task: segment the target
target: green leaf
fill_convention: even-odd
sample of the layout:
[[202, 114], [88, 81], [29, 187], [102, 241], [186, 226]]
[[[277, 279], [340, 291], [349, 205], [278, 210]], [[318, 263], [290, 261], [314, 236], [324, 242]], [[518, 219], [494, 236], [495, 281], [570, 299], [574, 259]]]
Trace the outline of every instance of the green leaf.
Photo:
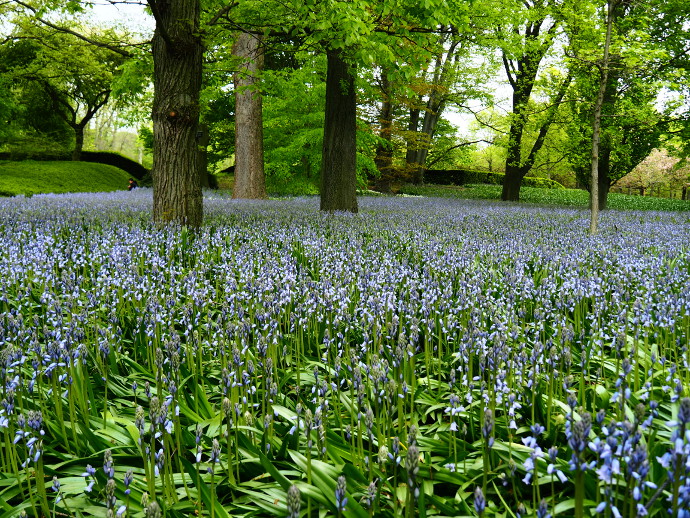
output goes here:
[[213, 505], [215, 514], [220, 518], [230, 518], [230, 516], [222, 505], [219, 504], [216, 498], [212, 498], [211, 491], [201, 477], [194, 465], [184, 458], [180, 458], [181, 461], [186, 471], [191, 477], [202, 501], [207, 510], [210, 510]]

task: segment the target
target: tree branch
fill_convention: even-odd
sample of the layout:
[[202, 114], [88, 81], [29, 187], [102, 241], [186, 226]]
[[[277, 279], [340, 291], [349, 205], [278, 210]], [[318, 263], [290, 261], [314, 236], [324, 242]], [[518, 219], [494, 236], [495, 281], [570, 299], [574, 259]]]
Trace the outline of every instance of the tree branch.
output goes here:
[[224, 6], [219, 10], [216, 13], [206, 25], [212, 26], [216, 24], [223, 17], [229, 13], [232, 9], [238, 5], [238, 2], [233, 2]]
[[163, 40], [169, 49], [174, 48], [174, 44], [168, 32], [164, 22], [156, 0], [146, 0], [149, 6], [156, 23], [156, 30]]
[[494, 142], [483, 139], [478, 139], [480, 140], [470, 141], [464, 142], [450, 147], [441, 152], [438, 157], [428, 163], [425, 168], [429, 169], [433, 165], [437, 163], [443, 159], [445, 155], [454, 149], [467, 146], [481, 142], [489, 144], [493, 144]]
[[117, 46], [112, 45], [105, 42], [94, 40], [86, 36], [68, 28], [57, 25], [38, 16], [37, 10], [32, 6], [20, 0], [12, 0], [17, 4], [33, 12], [35, 19], [42, 24], [62, 33], [69, 34], [81, 40], [98, 47], [107, 49], [124, 57], [132, 57], [131, 53]]
[[502, 52], [502, 58], [505, 70], [506, 70], [507, 76], [510, 84], [514, 91], [517, 87], [516, 80], [513, 76], [514, 72], [514, 68], [506, 56], [505, 52]]

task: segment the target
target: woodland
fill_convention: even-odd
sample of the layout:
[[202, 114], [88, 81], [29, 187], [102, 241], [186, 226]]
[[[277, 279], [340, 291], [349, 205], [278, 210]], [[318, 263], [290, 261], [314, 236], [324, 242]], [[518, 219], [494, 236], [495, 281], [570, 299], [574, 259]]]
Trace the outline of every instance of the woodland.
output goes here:
[[97, 123], [136, 128], [153, 158], [154, 219], [198, 226], [202, 220], [202, 188], [208, 184], [205, 171], [219, 164], [234, 165], [234, 195], [239, 198], [266, 198], [266, 183], [290, 186], [297, 192], [319, 192], [322, 210], [357, 211], [356, 189], [371, 185], [382, 193], [394, 191], [401, 182], [422, 183], [425, 169], [479, 168], [503, 172], [501, 199], [518, 201], [523, 177], [541, 176], [588, 189], [603, 210], [610, 188], [649, 157], [668, 156], [663, 182], [621, 182], [619, 188], [661, 190], [682, 198], [687, 195], [687, 167], [683, 167], [688, 135], [688, 6], [681, 0], [586, 2], [555, 1], [473, 2], [434, 0], [419, 2], [377, 0], [296, 2], [175, 0], [141, 3], [151, 31], [136, 31], [126, 24], [97, 22], [87, 15], [95, 7], [87, 2], [13, 1], [2, 4], [3, 28], [0, 111], [7, 122], [0, 130], [6, 148], [71, 148], [72, 159], [79, 160], [86, 130]]

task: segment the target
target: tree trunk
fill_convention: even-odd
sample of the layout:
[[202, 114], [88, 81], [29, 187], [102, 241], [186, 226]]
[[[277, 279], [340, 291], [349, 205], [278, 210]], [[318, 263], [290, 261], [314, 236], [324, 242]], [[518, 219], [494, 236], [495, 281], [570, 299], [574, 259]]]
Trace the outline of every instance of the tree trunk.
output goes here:
[[521, 165], [522, 138], [525, 122], [524, 116], [522, 114], [522, 108], [515, 107], [517, 101], [514, 100], [513, 116], [510, 129], [505, 170], [505, 174], [501, 197], [501, 201], [519, 201], [520, 188], [523, 176]]
[[356, 101], [355, 78], [351, 68], [344, 60], [340, 51], [332, 50], [328, 51], [324, 132], [321, 171], [321, 197], [320, 208], [324, 211], [343, 211], [358, 212], [356, 193], [357, 182], [356, 171]]
[[611, 145], [609, 137], [602, 138], [600, 149], [598, 175], [599, 182], [598, 189], [599, 210], [601, 211], [607, 209], [607, 201], [610, 188], [610, 169], [611, 165], [610, 161], [611, 153]]
[[154, 97], [152, 114], [154, 139], [152, 176], [153, 180], [153, 218], [156, 223], [173, 223], [195, 227], [201, 226], [203, 215], [203, 202], [199, 170], [196, 136], [199, 120], [199, 102], [202, 66], [202, 45], [199, 33], [200, 0], [168, 0], [164, 2], [149, 0], [149, 4], [156, 19], [156, 27], [152, 43], [154, 67]]
[[420, 146], [416, 153], [415, 161], [416, 163], [415, 175], [414, 179], [416, 184], [422, 183], [426, 166], [426, 162], [440, 115], [444, 106], [435, 104], [431, 108], [428, 104], [423, 121], [421, 132], [419, 136], [419, 140]]
[[379, 118], [380, 129], [379, 136], [381, 140], [378, 145], [376, 150], [375, 163], [380, 175], [375, 182], [375, 190], [385, 193], [392, 193], [391, 183], [394, 178], [393, 163], [392, 132], [392, 118], [393, 106], [391, 100], [390, 83], [387, 71], [384, 69], [381, 73], [381, 77], [382, 103]]
[[593, 235], [597, 233], [598, 228], [599, 208], [600, 199], [599, 190], [599, 151], [602, 111], [603, 103], [607, 85], [609, 64], [609, 55], [614, 13], [615, 8], [614, 4], [614, 0], [608, 0], [607, 5], [606, 30], [606, 34], [603, 52], [603, 57], [600, 70], [600, 82], [594, 109], [592, 142], [591, 161], [590, 199], [591, 215], [589, 232]]
[[407, 170], [411, 173], [412, 181], [416, 186], [423, 182], [423, 172], [419, 167], [417, 163], [417, 156], [419, 145], [420, 145], [417, 140], [418, 136], [418, 128], [421, 110], [418, 108], [412, 108], [410, 111], [410, 115], [408, 127], [408, 131], [406, 157], [406, 162]]
[[241, 33], [233, 48], [233, 54], [241, 60], [238, 70], [234, 75], [234, 83], [236, 95], [235, 130], [235, 177], [233, 191], [233, 198], [254, 199], [267, 199], [264, 170], [263, 139], [262, 97], [259, 87], [259, 74], [263, 67], [264, 55], [261, 37], [246, 33]]
[[506, 165], [506, 170], [502, 188], [501, 201], [519, 201], [519, 196], [521, 184], [523, 176], [520, 167], [516, 167], [512, 164], [510, 165]]
[[72, 125], [75, 135], [75, 143], [74, 148], [72, 154], [72, 161], [80, 161], [81, 159], [84, 142], [84, 125], [80, 124]]

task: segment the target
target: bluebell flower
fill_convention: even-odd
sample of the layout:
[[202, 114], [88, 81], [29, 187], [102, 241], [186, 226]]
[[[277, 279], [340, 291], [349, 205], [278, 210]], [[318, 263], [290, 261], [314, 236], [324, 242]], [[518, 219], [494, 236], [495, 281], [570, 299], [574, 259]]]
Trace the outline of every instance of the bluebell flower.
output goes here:
[[346, 481], [345, 477], [341, 475], [338, 479], [336, 488], [335, 493], [336, 508], [340, 512], [344, 511], [347, 504], [346, 489]]
[[287, 498], [288, 518], [299, 518], [300, 514], [301, 504], [301, 495], [299, 489], [296, 485], [292, 484], [288, 490], [287, 494]]
[[486, 506], [486, 500], [483, 494], [481, 487], [477, 486], [474, 493], [474, 508], [478, 515], [482, 516], [485, 510]]

